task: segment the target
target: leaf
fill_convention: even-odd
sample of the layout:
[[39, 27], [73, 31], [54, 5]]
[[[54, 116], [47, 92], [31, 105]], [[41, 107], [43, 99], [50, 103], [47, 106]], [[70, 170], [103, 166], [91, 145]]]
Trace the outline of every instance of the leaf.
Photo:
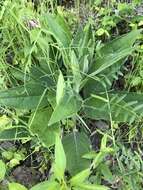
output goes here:
[[86, 184], [79, 184], [78, 186], [84, 190], [109, 190], [109, 188], [102, 185]]
[[60, 72], [57, 85], [56, 97], [56, 101], [58, 105], [60, 101], [63, 97], [64, 96], [65, 84], [64, 78], [61, 71]]
[[42, 65], [38, 66], [32, 65], [32, 67], [31, 67], [29, 72], [27, 73], [23, 72], [23, 71], [18, 69], [14, 67], [15, 68], [10, 68], [10, 73], [15, 79], [19, 81], [19, 80], [23, 82], [23, 83], [27, 82], [25, 83], [35, 83], [39, 84], [45, 88], [47, 87], [51, 88], [51, 87], [55, 86], [55, 84], [52, 77], [49, 76], [51, 76], [51, 72], [50, 72], [48, 67], [42, 62]]
[[26, 128], [25, 127], [17, 126], [16, 127], [8, 128], [9, 129], [4, 129], [4, 130], [0, 132], [0, 141], [7, 141], [5, 140], [9, 141], [16, 140], [24, 139], [28, 139], [30, 136], [30, 135]]
[[6, 116], [7, 115], [4, 115], [0, 116], [0, 132], [2, 130], [8, 126], [10, 126], [12, 123], [12, 119]]
[[[89, 79], [85, 87], [85, 89], [84, 91], [86, 96], [90, 94], [91, 93], [95, 92], [95, 88], [97, 92], [98, 91], [104, 91], [104, 87], [102, 85], [103, 83], [106, 84], [108, 90], [111, 86], [115, 76], [118, 72], [120, 68], [124, 62], [124, 59], [133, 52], [134, 48], [132, 47], [136, 40], [139, 36], [141, 32], [141, 30], [135, 30], [122, 36], [104, 45], [100, 50], [100, 57], [97, 53], [96, 62], [93, 62], [92, 67], [91, 65], [89, 77], [91, 77], [98, 76], [99, 78], [98, 82], [97, 80]], [[107, 78], [109, 82], [110, 80], [110, 84], [107, 84], [106, 80]]]
[[9, 185], [9, 190], [29, 190], [27, 188], [22, 185], [21, 185], [17, 183], [9, 183], [8, 187]]
[[113, 182], [113, 178], [114, 179], [112, 174], [110, 170], [108, 165], [103, 163], [100, 165], [100, 169], [105, 179], [106, 180], [110, 182], [111, 184]]
[[30, 118], [29, 123], [30, 130], [33, 134], [38, 136], [39, 140], [43, 143], [44, 146], [49, 147], [55, 144], [55, 133], [59, 133], [60, 132], [59, 125], [57, 122], [55, 125], [48, 126], [48, 123], [52, 113], [52, 109], [49, 107], [47, 107], [47, 108], [39, 110], [35, 113], [32, 114]]
[[90, 159], [92, 160], [93, 159], [97, 156], [97, 152], [95, 151], [91, 151], [88, 153], [83, 155], [83, 158]]
[[1, 160], [0, 161], [0, 182], [4, 179], [6, 172], [6, 167], [5, 163]]
[[81, 99], [77, 96], [75, 96], [71, 90], [70, 91], [66, 91], [64, 95], [64, 96], [60, 102], [55, 108], [51, 116], [49, 123], [49, 125], [51, 125], [60, 121], [67, 118], [71, 117], [77, 113], [80, 109], [81, 105]]
[[65, 47], [69, 47], [71, 40], [71, 36], [69, 35], [69, 31], [67, 34], [66, 30], [67, 31], [67, 27], [65, 30], [65, 26], [64, 28], [62, 23], [62, 25], [60, 25], [59, 19], [57, 19], [50, 14], [45, 15], [47, 16], [46, 18], [47, 20], [50, 32], [52, 33], [54, 37], [60, 45], [61, 47], [61, 45]]
[[84, 170], [74, 176], [70, 179], [70, 182], [72, 186], [75, 186], [79, 184], [84, 182], [89, 176], [91, 172], [90, 173], [90, 169], [85, 169], [87, 170]]
[[[111, 112], [112, 119], [113, 121], [122, 122], [132, 122], [142, 116], [143, 107], [143, 103], [142, 94], [129, 92], [118, 92], [116, 93], [108, 93], [109, 99], [109, 104], [102, 100], [103, 99], [96, 98], [96, 96], [86, 99], [84, 103], [84, 110], [87, 117], [94, 119], [101, 119], [110, 120], [110, 115], [109, 115]], [[104, 94], [100, 94], [101, 97], [106, 98], [106, 95]], [[109, 107], [110, 104], [110, 109]]]
[[102, 150], [106, 149], [107, 142], [108, 138], [107, 139], [107, 134], [103, 134], [105, 135], [102, 137], [100, 150], [102, 151]]
[[71, 174], [72, 176], [80, 172], [85, 169], [87, 169], [90, 165], [90, 161], [83, 158], [81, 157], [85, 154], [90, 151], [90, 142], [88, 137], [83, 133], [80, 133], [76, 132], [68, 135], [63, 138], [63, 144], [66, 155], [67, 161], [67, 169]]
[[46, 182], [42, 182], [36, 185], [29, 190], [49, 190], [47, 189], [51, 190], [55, 190], [60, 188], [58, 183], [54, 181], [44, 181]]
[[115, 53], [113, 53], [98, 59], [97, 60], [95, 65], [96, 65], [95, 71], [88, 75], [91, 77], [92, 77], [100, 73], [104, 73], [106, 69], [107, 69], [112, 66], [119, 61], [125, 57], [131, 54], [131, 52], [135, 49], [131, 47], [132, 48], [126, 48], [128, 49], [121, 50]]
[[72, 71], [73, 76], [73, 80], [74, 88], [77, 93], [79, 93], [79, 89], [81, 80], [82, 78], [80, 72], [79, 63], [75, 53], [73, 52], [75, 51], [72, 51], [70, 52], [71, 62], [70, 66]]
[[77, 54], [80, 59], [81, 58], [86, 55], [90, 56], [88, 55], [90, 54], [89, 51], [89, 47], [91, 44], [94, 45], [94, 34], [91, 26], [89, 23], [83, 28], [85, 29], [82, 29], [81, 25], [78, 29], [76, 34], [75, 35], [72, 45], [73, 47], [77, 47], [77, 51], [78, 49]]
[[105, 66], [103, 65], [106, 65], [107, 69], [110, 64], [110, 66], [112, 65], [121, 59], [130, 54], [131, 51], [134, 50], [132, 47], [136, 40], [139, 36], [141, 32], [141, 30], [135, 30], [114, 40], [110, 42], [101, 48], [101, 56], [97, 59], [95, 67], [94, 71], [95, 70], [96, 73], [99, 68], [100, 68], [101, 71]]
[[61, 16], [63, 15], [59, 13], [56, 15], [56, 19], [60, 26], [62, 26], [62, 27], [67, 35], [68, 35], [68, 38], [72, 38], [72, 36], [70, 28], [68, 24], [67, 23], [66, 19], [64, 19], [64, 16]]
[[64, 174], [66, 167], [66, 157], [62, 143], [60, 138], [58, 134], [56, 134], [56, 138], [55, 149], [55, 159], [54, 170], [54, 174], [57, 179], [59, 179], [59, 180], [64, 178]]
[[99, 163], [103, 162], [104, 158], [109, 154], [113, 153], [114, 151], [115, 150], [109, 147], [106, 147], [107, 141], [107, 135], [105, 134], [102, 139], [101, 141], [101, 145], [99, 153], [94, 152], [96, 151], [89, 152], [89, 153], [84, 155], [83, 157], [89, 159], [93, 159], [93, 166], [94, 170], [97, 166], [101, 167], [103, 163], [101, 164]]
[[25, 86], [21, 86], [10, 89], [4, 91], [0, 91], [0, 105], [2, 106], [6, 106], [21, 109], [33, 109], [37, 107], [40, 102], [39, 108], [40, 107], [47, 106], [48, 102], [45, 96], [43, 98], [41, 101], [41, 104], [40, 101], [41, 97], [44, 92], [45, 88], [40, 85], [41, 84], [35, 83], [30, 83]]
[[98, 167], [100, 163], [102, 163], [104, 159], [108, 154], [107, 152], [101, 151], [95, 156], [97, 157], [95, 157], [93, 162], [94, 164], [93, 169], [94, 167], [94, 169]]
[[114, 53], [116, 51], [120, 51], [130, 47], [132, 47], [135, 42], [139, 37], [141, 34], [141, 30], [134, 30], [117, 38], [104, 45], [101, 50], [101, 56], [111, 54], [109, 53]]

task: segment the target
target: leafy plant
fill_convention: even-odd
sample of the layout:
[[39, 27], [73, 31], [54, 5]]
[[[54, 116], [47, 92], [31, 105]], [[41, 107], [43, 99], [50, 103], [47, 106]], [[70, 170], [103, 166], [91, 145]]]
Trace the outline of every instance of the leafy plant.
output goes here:
[[[12, 89], [7, 90], [0, 93], [1, 99], [1, 105], [17, 108], [27, 109], [31, 109], [36, 108], [36, 113], [39, 108], [47, 106], [51, 104], [51, 101], [59, 101], [53, 105], [52, 104], [53, 112], [49, 121], [49, 126], [64, 119], [71, 117], [77, 114], [82, 107], [84, 109], [88, 107], [88, 110], [92, 112], [92, 109], [96, 109], [100, 111], [99, 107], [103, 110], [106, 105], [110, 104], [111, 110], [116, 108], [118, 102], [120, 108], [117, 113], [113, 111], [112, 115], [116, 114], [121, 111], [122, 107], [123, 100], [130, 108], [131, 108], [132, 112], [135, 106], [136, 110], [140, 110], [137, 103], [130, 105], [134, 101], [136, 101], [136, 97], [130, 93], [124, 92], [110, 92], [107, 90], [111, 89], [112, 82], [116, 76], [123, 63], [123, 59], [125, 59], [136, 48], [132, 47], [135, 42], [135, 40], [139, 37], [140, 31], [136, 30], [117, 39], [109, 43], [104, 45], [94, 56], [93, 52], [94, 52], [93, 40], [92, 36], [93, 36], [90, 26], [88, 25], [82, 33], [80, 30], [80, 37], [78, 32], [75, 38], [77, 43], [79, 40], [79, 44], [75, 44], [76, 41], [69, 41], [70, 37], [64, 37], [69, 42], [62, 42], [63, 37], [62, 36], [64, 32], [68, 34], [67, 27], [65, 27], [65, 23], [62, 25], [59, 24], [64, 20], [58, 20], [50, 15], [46, 15], [48, 26], [47, 26], [49, 31], [55, 39], [56, 39], [60, 49], [56, 50], [59, 55], [63, 61], [64, 66], [67, 68], [67, 72], [63, 78], [61, 71], [60, 74], [59, 79], [57, 82], [57, 93], [53, 92], [55, 91], [54, 82], [51, 77], [50, 79], [53, 84], [53, 86], [47, 83], [47, 87], [42, 86], [40, 73], [41, 68], [36, 68], [37, 70], [35, 74], [38, 78], [32, 82], [27, 82], [22, 86], [16, 87]], [[82, 91], [89, 94], [81, 98], [78, 93]], [[83, 69], [85, 62], [87, 66], [87, 73]], [[56, 97], [51, 97], [47, 94], [52, 93]], [[105, 111], [103, 115], [101, 111], [101, 118], [106, 116]], [[94, 112], [93, 114], [95, 119], [99, 117]], [[57, 72], [52, 75], [58, 77]], [[90, 89], [92, 84], [92, 86], [95, 90]], [[120, 121], [124, 121], [124, 118], [121, 118]], [[75, 50], [74, 48], [75, 45], [78, 47]], [[64, 49], [67, 45], [69, 49]], [[62, 85], [60, 90], [58, 85]], [[92, 101], [92, 106], [91, 108], [90, 101]], [[89, 45], [85, 47], [84, 43]], [[108, 93], [109, 98], [110, 99], [106, 98]], [[60, 32], [56, 31], [57, 27]], [[111, 104], [114, 100], [116, 103]], [[60, 63], [56, 62], [57, 66]], [[136, 96], [141, 97], [141, 94]], [[43, 80], [43, 83], [45, 80], [45, 76]], [[129, 99], [129, 102], [125, 101]], [[104, 104], [104, 106], [100, 106], [100, 105]], [[94, 105], [97, 103], [98, 106]], [[57, 60], [53, 60], [54, 62]], [[109, 77], [106, 75], [110, 75]], [[99, 104], [97, 102], [100, 101]]]
[[[67, 161], [63, 146], [58, 134], [56, 134], [55, 153], [55, 160], [53, 164], [52, 171], [52, 175], [51, 175], [49, 180], [38, 184], [30, 189], [31, 190], [38, 190], [42, 189], [45, 190], [48, 188], [52, 190], [60, 189], [64, 190], [73, 189], [87, 190], [91, 189], [96, 190], [107, 190], [108, 188], [104, 186], [93, 184], [91, 184], [88, 180], [89, 177], [91, 173], [91, 169], [86, 169], [78, 173], [67, 181], [65, 177], [66, 161]], [[27, 189], [18, 184], [14, 183], [10, 183], [9, 186], [9, 190], [13, 190], [13, 188], [18, 188], [22, 190], [26, 190]]]
[[[57, 19], [49, 14], [45, 15], [47, 31], [50, 32], [52, 42], [50, 47], [52, 52], [52, 44], [56, 40], [57, 44], [57, 48], [54, 50], [60, 58], [56, 60], [53, 56], [51, 58], [55, 64], [55, 69], [57, 66], [57, 72], [53, 72], [50, 78], [49, 67], [37, 66], [32, 67], [30, 73], [26, 74], [19, 71], [15, 71], [21, 75], [21, 80], [30, 76], [30, 80], [25, 82], [22, 86], [20, 86], [0, 92], [0, 105], [27, 110], [32, 109], [33, 111], [29, 124], [29, 130], [40, 138], [40, 140], [48, 145], [53, 145], [53, 140], [47, 143], [44, 139], [47, 139], [43, 135], [46, 129], [47, 131], [47, 136], [55, 130], [51, 125], [55, 124], [68, 118], [72, 118], [79, 114], [84, 113], [86, 118], [103, 119], [110, 120], [110, 113], [113, 121], [118, 121], [123, 122], [128, 121], [132, 121], [141, 115], [142, 109], [142, 94], [126, 92], [119, 92], [111, 91], [111, 86], [113, 81], [120, 69], [123, 63], [125, 58], [133, 52], [135, 48], [133, 45], [140, 34], [140, 30], [136, 30], [106, 44], [94, 53], [95, 49], [94, 44], [93, 46], [94, 35], [89, 24], [87, 25], [84, 30], [77, 33], [73, 42], [71, 39], [70, 31], [68, 31], [68, 27], [62, 18]], [[62, 72], [58, 72], [61, 60], [66, 70]], [[84, 91], [84, 96], [81, 98], [80, 93]], [[43, 33], [47, 32], [42, 27]], [[42, 73], [46, 73], [46, 76], [42, 75]], [[63, 37], [64, 33], [68, 34]], [[124, 115], [124, 111], [126, 111], [126, 115]], [[55, 83], [54, 77], [57, 82]], [[61, 26], [60, 23], [64, 23]]]
[[[2, 81], [6, 81], [1, 88], [0, 95], [0, 106], [8, 111], [7, 115], [11, 118], [10, 122], [1, 122], [0, 136], [0, 140], [31, 140], [36, 136], [39, 142], [45, 147], [51, 150], [53, 145], [55, 145], [55, 161], [51, 170], [49, 180], [35, 186], [30, 190], [47, 189], [61, 189], [90, 190], [94, 189], [103, 190], [108, 188], [99, 184], [104, 184], [104, 181], [111, 183], [115, 181], [115, 177], [109, 168], [110, 164], [106, 162], [106, 157], [114, 150], [107, 143], [107, 137], [102, 130], [99, 130], [103, 137], [99, 151], [92, 151], [91, 144], [87, 130], [91, 132], [94, 129], [89, 129], [86, 122], [94, 120], [105, 120], [111, 124], [111, 133], [107, 135], [113, 142], [115, 151], [116, 144], [114, 134], [116, 125], [123, 122], [132, 123], [136, 121], [140, 122], [142, 118], [143, 105], [142, 102], [142, 93], [117, 90], [114, 89], [113, 84], [119, 77], [123, 75], [122, 70], [128, 57], [138, 50], [136, 45], [137, 40], [140, 42], [142, 30], [135, 29], [113, 40], [105, 39], [102, 44], [99, 40], [106, 34], [109, 39], [110, 35], [109, 32], [111, 28], [116, 26], [115, 18], [110, 15], [112, 9], [103, 9], [100, 16], [104, 16], [102, 24], [95, 32], [93, 29], [93, 24], [91, 19], [83, 27], [79, 27], [74, 31], [70, 31], [69, 26], [66, 21], [59, 12], [53, 11], [53, 1], [48, 1], [49, 13], [44, 13], [41, 7], [45, 4], [41, 4], [40, 14], [34, 12], [31, 5], [23, 3], [19, 4], [18, 1], [13, 4], [9, 2], [4, 3], [0, 15], [0, 19], [5, 27], [1, 27], [1, 39], [2, 47], [0, 60], [2, 64], [2, 71], [5, 75]], [[131, 10], [125, 4], [120, 3], [118, 8], [121, 15]], [[9, 189], [18, 188], [23, 190], [26, 188], [16, 183], [9, 183]], [[95, 9], [98, 9], [99, 1], [94, 1]], [[10, 15], [10, 22], [6, 21], [4, 17]], [[5, 169], [1, 175], [3, 180], [5, 173]], [[76, 5], [79, 11], [79, 2], [77, 1]], [[9, 22], [13, 23], [9, 28]], [[63, 138], [61, 143], [60, 134]], [[80, 127], [85, 126], [85, 128]]]

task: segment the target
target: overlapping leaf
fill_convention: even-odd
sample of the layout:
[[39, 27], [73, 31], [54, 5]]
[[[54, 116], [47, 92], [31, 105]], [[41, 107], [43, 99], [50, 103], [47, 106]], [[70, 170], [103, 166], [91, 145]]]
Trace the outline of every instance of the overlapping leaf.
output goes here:
[[74, 94], [71, 89], [66, 89], [65, 93], [61, 100], [60, 100], [59, 104], [57, 104], [53, 112], [49, 121], [49, 125], [51, 125], [58, 122], [62, 120], [73, 116], [79, 111], [81, 107], [81, 102], [82, 104], [80, 97]]
[[[131, 32], [112, 41], [104, 45], [100, 50], [100, 55], [96, 54], [95, 62], [94, 60], [90, 69], [89, 79], [90, 79], [85, 87], [85, 94], [89, 94], [88, 95], [92, 92], [93, 93], [96, 91], [104, 91], [104, 87], [101, 85], [105, 83], [108, 89], [111, 87], [112, 83], [115, 78], [115, 76], [119, 71], [121, 67], [124, 62], [125, 58], [132, 53], [134, 49], [133, 45], [140, 35], [141, 30], [135, 30]], [[99, 78], [98, 81], [90, 78], [91, 77], [93, 77], [96, 76]], [[106, 79], [111, 82], [109, 82], [107, 83]]]
[[143, 111], [143, 96], [142, 94], [127, 92], [122, 93], [118, 92], [116, 93], [108, 93], [109, 99], [106, 98], [108, 97], [104, 94], [100, 94], [99, 96], [93, 96], [85, 101], [84, 108], [85, 113], [87, 117], [94, 119], [101, 119], [110, 120], [110, 113], [114, 121], [123, 122], [131, 122], [135, 120], [135, 119], [139, 119], [142, 115]]
[[48, 23], [49, 29], [52, 34], [59, 44], [61, 46], [65, 47], [69, 47], [69, 46], [71, 42], [71, 36], [67, 26], [66, 25], [64, 21], [60, 16], [60, 14], [58, 19], [52, 15], [51, 14], [47, 14], [46, 17]]
[[77, 173], [82, 171], [83, 170], [88, 168], [90, 164], [90, 161], [83, 158], [82, 157], [82, 156], [90, 151], [90, 142], [87, 136], [83, 133], [73, 133], [68, 135], [63, 138], [63, 144], [66, 155], [67, 161], [67, 170], [73, 175], [77, 174]]
[[42, 143], [44, 146], [49, 147], [55, 144], [55, 133], [59, 133], [59, 124], [57, 123], [54, 125], [48, 126], [48, 124], [52, 111], [53, 110], [49, 107], [47, 107], [47, 108], [39, 110], [35, 113], [32, 114], [29, 123], [30, 131], [35, 135], [37, 135], [39, 139]]
[[45, 90], [45, 88], [38, 83], [29, 83], [24, 86], [20, 86], [10, 89], [2, 91], [0, 91], [0, 104], [1, 106], [5, 106], [22, 109], [33, 109], [37, 107], [39, 103], [39, 107], [42, 107], [48, 104], [47, 98], [44, 96], [41, 101], [41, 97]]

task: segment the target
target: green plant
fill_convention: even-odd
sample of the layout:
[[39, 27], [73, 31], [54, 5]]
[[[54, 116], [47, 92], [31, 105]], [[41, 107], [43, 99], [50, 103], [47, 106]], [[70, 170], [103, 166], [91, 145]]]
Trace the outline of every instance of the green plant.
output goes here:
[[[86, 118], [99, 119], [103, 119], [111, 121], [124, 122], [132, 122], [136, 119], [140, 119], [142, 111], [142, 94], [127, 92], [117, 92], [111, 89], [112, 83], [117, 76], [123, 63], [125, 58], [132, 53], [136, 49], [133, 46], [140, 34], [140, 30], [133, 31], [98, 48], [98, 50], [94, 43], [94, 34], [89, 23], [87, 24], [83, 31], [79, 30], [75, 36], [76, 37], [72, 40], [70, 32], [62, 17], [54, 17], [49, 14], [45, 15], [45, 19], [40, 29], [36, 29], [29, 31], [34, 47], [40, 48], [37, 55], [36, 53], [37, 60], [40, 52], [42, 54], [46, 51], [47, 47], [43, 46], [39, 46], [42, 38], [46, 38], [49, 50], [48, 52], [50, 63], [46, 64], [39, 62], [39, 66], [31, 66], [28, 73], [24, 73], [14, 68], [10, 68], [11, 73], [14, 73], [14, 78], [24, 83], [22, 85], [0, 92], [0, 102], [1, 106], [5, 106], [12, 107], [16, 109], [33, 110], [29, 120], [28, 127], [25, 133], [18, 132], [18, 135], [25, 137], [27, 130], [32, 134], [30, 135], [36, 134], [43, 143], [50, 147], [54, 142], [53, 138], [47, 140], [50, 142], [45, 142], [45, 140], [48, 136], [48, 134], [53, 134], [59, 127], [65, 119], [72, 118], [76, 122], [78, 115], [84, 114]], [[24, 130], [24, 127], [19, 126], [16, 130]], [[12, 128], [2, 132], [1, 135], [7, 131], [16, 129]], [[83, 96], [79, 95], [82, 91]], [[61, 67], [66, 69], [62, 69], [59, 73]], [[125, 110], [127, 114], [123, 114]]]
[[[18, 1], [12, 4], [6, 1], [2, 8], [1, 16], [2, 24], [6, 26], [1, 28], [1, 38], [2, 44], [0, 60], [2, 69], [0, 74], [4, 76], [1, 83], [4, 81], [0, 93], [0, 104], [3, 110], [6, 110], [6, 114], [0, 118], [1, 119], [0, 140], [23, 140], [30, 141], [36, 136], [38, 140], [37, 143], [49, 149], [56, 143], [55, 152], [55, 161], [49, 181], [32, 188], [40, 188], [67, 189], [73, 186], [75, 190], [82, 189], [108, 189], [99, 185], [108, 183], [107, 187], [114, 182], [115, 178], [109, 168], [110, 162], [102, 163], [112, 150], [106, 143], [108, 137], [104, 137], [101, 146], [100, 151], [92, 152], [91, 144], [88, 131], [91, 130], [87, 124], [88, 120], [105, 120], [110, 123], [111, 129], [106, 132], [114, 146], [114, 152], [116, 149], [116, 129], [120, 127], [121, 122], [132, 124], [136, 121], [142, 121], [142, 112], [143, 108], [142, 99], [142, 93], [126, 91], [116, 91], [113, 86], [113, 82], [117, 80], [119, 76], [123, 75], [122, 69], [128, 56], [135, 55], [132, 53], [139, 50], [136, 45], [137, 39], [140, 43], [141, 30], [135, 30], [104, 44], [99, 41], [100, 36], [106, 33], [109, 38], [108, 31], [116, 25], [115, 18], [111, 15], [107, 15], [111, 10], [102, 9], [104, 18], [102, 23], [105, 27], [99, 26], [97, 31], [93, 31], [93, 23], [90, 19], [84, 27], [78, 27], [76, 31], [71, 31], [71, 27], [67, 24], [63, 17], [64, 14], [54, 13], [51, 0], [50, 9], [51, 13], [45, 14], [42, 8], [38, 7], [42, 14], [34, 13], [32, 4], [26, 3], [19, 4]], [[19, 188], [23, 189], [25, 188], [17, 184], [11, 184], [8, 188]], [[121, 12], [127, 11], [128, 7], [120, 6]], [[96, 181], [99, 186], [93, 186], [92, 182]], [[62, 134], [62, 138], [63, 148], [59, 138]], [[103, 136], [105, 132], [100, 130]], [[67, 176], [64, 171], [68, 172]], [[100, 2], [96, 1], [97, 5]], [[4, 19], [9, 18], [10, 13], [10, 19]]]
[[[55, 151], [55, 158], [52, 169], [51, 174], [48, 181], [43, 182], [31, 188], [30, 190], [38, 190], [42, 189], [45, 190], [48, 188], [52, 190], [60, 189], [63, 190], [71, 190], [69, 189], [78, 190], [76, 189], [81, 190], [107, 190], [108, 188], [102, 185], [99, 185], [91, 183], [88, 180], [89, 177], [93, 169], [94, 169], [102, 162], [105, 157], [105, 155], [113, 151], [112, 150], [111, 148], [107, 148], [106, 145], [107, 137], [105, 136], [102, 141], [101, 148], [100, 152], [97, 155], [92, 153], [92, 157], [91, 154], [86, 155], [84, 156], [94, 160], [90, 167], [80, 172], [73, 176], [68, 179], [67, 178], [65, 175], [66, 165], [67, 161], [63, 146], [58, 134], [56, 134]], [[19, 188], [21, 190], [26, 190], [26, 188], [25, 187], [15, 183], [10, 183], [9, 186], [9, 190], [13, 190], [15, 187], [15, 190]]]
[[[24, 85], [20, 86], [16, 88], [1, 92], [1, 105], [13, 107], [23, 109], [37, 109], [44, 106], [44, 107], [53, 101], [52, 106], [54, 110], [50, 119], [49, 124], [50, 125], [75, 114], [79, 111], [81, 106], [81, 102], [83, 102], [84, 107], [88, 106], [88, 102], [92, 100], [93, 101], [95, 100], [100, 101], [108, 105], [108, 101], [106, 95], [106, 90], [110, 89], [112, 82], [123, 63], [123, 59], [130, 55], [135, 48], [132, 46], [139, 35], [141, 31], [134, 31], [122, 37], [111, 42], [100, 48], [96, 53], [96, 61], [95, 59], [93, 39], [93, 35], [90, 28], [90, 25], [87, 25], [84, 31], [77, 34], [73, 43], [70, 36], [68, 31], [67, 33], [67, 26], [65, 27], [65, 23], [63, 23], [63, 27], [58, 24], [59, 21], [54, 19], [51, 15], [47, 15], [47, 19], [49, 31], [54, 37], [57, 41], [60, 49], [56, 50], [59, 55], [60, 59], [56, 61], [63, 61], [62, 63], [65, 67], [67, 74], [63, 77], [61, 73], [60, 75], [58, 84], [56, 81], [58, 77], [58, 66], [59, 68], [60, 64], [56, 63], [57, 71], [52, 73], [53, 77], [49, 77], [50, 73], [48, 75], [49, 65], [44, 65], [31, 67], [29, 74], [23, 74], [19, 71], [15, 71], [20, 75], [21, 73], [21, 79], [29, 78], [29, 81], [25, 81]], [[126, 98], [122, 99], [128, 99], [128, 93], [125, 92], [119, 93], [114, 92], [108, 92], [110, 99], [114, 94], [114, 100], [116, 96], [122, 96], [126, 95]], [[88, 92], [89, 96], [84, 95], [84, 102], [78, 94], [81, 90]], [[54, 96], [51, 97], [49, 96], [52, 94], [61, 101], [59, 103], [55, 103]], [[93, 88], [96, 88], [95, 92], [90, 89], [90, 81], [93, 85], [94, 83]], [[102, 94], [105, 98], [98, 100], [98, 94]], [[65, 111], [58, 116], [59, 111], [58, 110], [62, 108]], [[70, 109], [64, 109], [63, 104], [70, 107]], [[57, 87], [57, 93], [55, 93], [56, 88], [55, 87], [56, 83], [61, 86]], [[129, 96], [132, 97], [133, 102], [133, 94], [129, 92]], [[93, 94], [97, 94], [97, 96], [90, 96], [91, 92]], [[109, 77], [106, 75], [110, 68], [110, 70]], [[47, 76], [42, 75], [45, 70]], [[76, 44], [78, 40], [80, 44]], [[89, 44], [89, 45], [85, 47], [85, 44]], [[33, 75], [36, 75], [35, 80]], [[47, 99], [47, 94], [50, 94]], [[60, 22], [64, 22], [61, 19]], [[60, 90], [63, 93], [59, 93]], [[41, 68], [44, 66], [46, 68]], [[100, 116], [103, 118], [105, 116]], [[63, 79], [66, 78], [66, 81]], [[72, 104], [72, 107], [69, 105]], [[64, 78], [61, 80], [60, 78]], [[67, 100], [67, 96], [69, 97]]]

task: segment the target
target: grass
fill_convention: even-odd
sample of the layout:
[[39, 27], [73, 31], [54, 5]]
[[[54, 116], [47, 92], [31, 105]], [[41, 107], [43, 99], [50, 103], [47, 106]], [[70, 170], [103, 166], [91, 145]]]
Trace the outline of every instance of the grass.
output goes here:
[[142, 6], [140, 1], [124, 2], [114, 1], [110, 2], [93, 0], [86, 2], [75, 1], [69, 6], [68, 2], [50, 0], [32, 3], [31, 1], [4, 1], [0, 5], [0, 37], [1, 41], [0, 54], [0, 143], [0, 190], [36, 190], [40, 189], [83, 190], [105, 190], [109, 189], [128, 190], [141, 190], [143, 186], [142, 140], [143, 87], [142, 76], [142, 22], [143, 16], [138, 14], [138, 9]]

